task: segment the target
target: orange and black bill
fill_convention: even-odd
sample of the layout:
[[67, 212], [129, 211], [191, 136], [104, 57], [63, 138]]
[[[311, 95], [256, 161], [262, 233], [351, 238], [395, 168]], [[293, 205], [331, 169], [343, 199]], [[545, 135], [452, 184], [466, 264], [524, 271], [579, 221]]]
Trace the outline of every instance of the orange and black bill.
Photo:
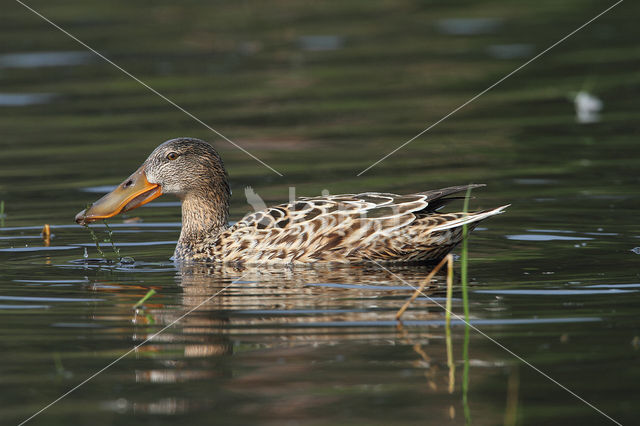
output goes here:
[[76, 222], [83, 225], [101, 219], [105, 219], [136, 208], [145, 204], [162, 195], [161, 187], [157, 184], [148, 183], [144, 165], [135, 172], [115, 189], [97, 201], [87, 209], [78, 213], [75, 218]]

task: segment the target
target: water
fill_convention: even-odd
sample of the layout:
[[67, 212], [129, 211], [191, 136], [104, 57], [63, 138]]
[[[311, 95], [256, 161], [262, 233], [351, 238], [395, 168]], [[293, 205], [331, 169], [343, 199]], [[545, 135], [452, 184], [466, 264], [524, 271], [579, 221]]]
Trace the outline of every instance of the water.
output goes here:
[[[0, 200], [5, 201], [0, 230], [0, 332], [2, 336], [0, 414], [3, 424], [18, 424], [126, 352], [131, 353], [32, 420], [30, 424], [427, 424], [607, 424], [607, 418], [493, 342], [490, 337], [621, 423], [637, 424], [640, 375], [639, 262], [637, 104], [637, 7], [627, 1], [360, 177], [362, 170], [604, 9], [606, 5], [541, 1], [515, 4], [434, 2], [305, 4], [290, 2], [109, 4], [71, 1], [63, 5], [33, 4], [38, 10], [281, 172], [278, 176], [109, 65], [96, 58], [17, 3], [3, 8], [0, 52], [1, 112]], [[305, 268], [178, 268], [169, 259], [180, 231], [177, 200], [164, 198], [109, 222], [116, 245], [129, 260], [117, 263], [109, 242], [100, 243], [110, 262], [100, 258], [89, 233], [73, 223], [74, 214], [133, 171], [158, 143], [178, 135], [208, 139], [219, 149], [231, 177], [233, 220], [252, 210], [243, 196], [248, 185], [269, 204], [286, 201], [293, 186], [297, 196], [375, 190], [402, 193], [471, 182], [487, 183], [488, 187], [474, 191], [473, 209], [512, 203], [507, 213], [483, 223], [470, 239], [471, 323], [468, 359], [463, 356], [465, 325], [454, 318], [450, 332], [454, 372], [448, 365], [442, 276], [408, 310], [400, 328], [394, 314], [430, 270], [425, 267], [393, 267], [389, 273], [374, 266]], [[579, 123], [573, 99], [580, 91], [598, 97], [603, 107], [596, 122]], [[456, 280], [452, 311], [462, 313], [461, 294]], [[152, 288], [157, 292], [139, 309], [132, 306]], [[464, 363], [469, 367], [467, 399], [462, 394]], [[52, 224], [49, 245], [40, 235], [44, 223]], [[132, 348], [184, 316], [145, 345]], [[105, 239], [105, 228], [96, 224], [95, 233]]]

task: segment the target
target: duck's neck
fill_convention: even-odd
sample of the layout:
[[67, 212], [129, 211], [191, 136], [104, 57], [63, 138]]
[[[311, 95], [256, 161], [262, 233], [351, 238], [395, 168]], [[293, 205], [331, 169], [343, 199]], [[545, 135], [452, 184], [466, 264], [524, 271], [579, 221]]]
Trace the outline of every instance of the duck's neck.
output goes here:
[[208, 191], [204, 193], [190, 194], [186, 195], [182, 200], [182, 228], [176, 251], [177, 257], [189, 257], [200, 248], [205, 246], [221, 232], [228, 228], [229, 202], [229, 193], [222, 188], [217, 191]]

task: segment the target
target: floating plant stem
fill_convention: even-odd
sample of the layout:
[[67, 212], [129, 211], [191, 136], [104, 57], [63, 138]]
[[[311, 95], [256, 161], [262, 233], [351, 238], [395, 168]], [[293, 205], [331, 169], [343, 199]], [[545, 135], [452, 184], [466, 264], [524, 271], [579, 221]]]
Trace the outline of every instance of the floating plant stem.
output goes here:
[[103, 221], [105, 225], [107, 231], [108, 237], [108, 242], [110, 242], [113, 250], [118, 260], [120, 260], [121, 259], [120, 252], [119, 248], [117, 248], [114, 241], [113, 240], [113, 233], [112, 229], [108, 226], [106, 219]]
[[148, 291], [145, 296], [140, 299], [137, 303], [133, 305], [134, 310], [135, 309], [142, 305], [142, 304], [156, 293], [157, 292], [153, 289], [152, 289]]
[[4, 227], [4, 216], [5, 218], [4, 211], [4, 200], [1, 200], [0, 203], [0, 226]]
[[51, 235], [51, 231], [50, 226], [49, 224], [45, 224], [41, 233], [45, 246], [49, 246], [50, 245]]

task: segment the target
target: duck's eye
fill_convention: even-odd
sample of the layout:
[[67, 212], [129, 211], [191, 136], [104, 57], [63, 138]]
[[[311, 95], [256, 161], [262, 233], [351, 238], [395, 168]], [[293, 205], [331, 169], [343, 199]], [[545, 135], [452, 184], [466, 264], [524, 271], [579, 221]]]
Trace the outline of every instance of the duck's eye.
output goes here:
[[179, 156], [179, 154], [175, 152], [171, 152], [167, 154], [166, 158], [169, 160], [174, 160], [178, 158]]

